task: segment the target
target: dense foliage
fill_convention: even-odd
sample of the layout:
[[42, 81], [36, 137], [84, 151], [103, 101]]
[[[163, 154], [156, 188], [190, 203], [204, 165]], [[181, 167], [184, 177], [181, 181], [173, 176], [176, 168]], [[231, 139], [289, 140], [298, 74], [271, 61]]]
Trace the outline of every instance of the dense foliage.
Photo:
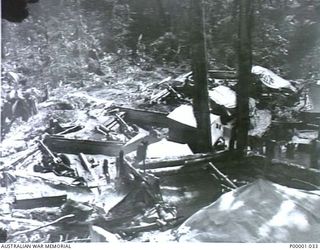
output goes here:
[[[23, 75], [32, 84], [41, 85], [48, 84], [54, 87], [72, 82], [82, 86], [94, 81], [107, 81], [106, 77], [113, 62], [126, 58], [130, 63], [151, 70], [154, 63], [175, 66], [189, 63], [189, 33], [191, 8], [189, 1], [183, 0], [68, 0], [43, 0], [28, 5], [29, 15], [22, 23], [14, 23], [2, 20], [2, 80], [7, 81], [6, 73], [11, 71]], [[253, 55], [254, 63], [270, 68], [289, 78], [312, 78], [319, 79], [320, 33], [320, 0], [283, 0], [279, 1], [256, 0], [255, 5], [255, 20], [253, 24]], [[237, 0], [212, 1], [206, 0], [205, 5], [205, 18], [208, 58], [211, 68], [236, 68], [237, 63], [238, 11]]]

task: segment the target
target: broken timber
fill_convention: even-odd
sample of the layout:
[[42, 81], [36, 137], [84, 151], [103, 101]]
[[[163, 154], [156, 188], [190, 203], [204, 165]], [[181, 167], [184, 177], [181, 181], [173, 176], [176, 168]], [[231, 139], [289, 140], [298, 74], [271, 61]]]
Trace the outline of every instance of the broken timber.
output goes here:
[[201, 163], [203, 164], [201, 164], [197, 163], [199, 164], [189, 165], [173, 166], [146, 170], [148, 174], [149, 173], [150, 173], [158, 177], [170, 176], [174, 175], [185, 174], [190, 173], [203, 171], [207, 171], [207, 164]]
[[231, 186], [229, 187], [233, 187], [231, 188], [236, 189], [237, 187], [231, 180], [220, 171], [210, 162], [209, 165], [214, 172], [216, 174], [223, 180]]
[[124, 120], [125, 120], [132, 123], [143, 126], [151, 126], [166, 127], [170, 124], [170, 120], [171, 119], [167, 118], [168, 113], [152, 111], [143, 110], [141, 109], [137, 109], [122, 107], [117, 107], [120, 111], [124, 111], [125, 113]]
[[57, 135], [64, 135], [70, 133], [76, 132], [84, 128], [84, 126], [78, 125], [74, 125], [76, 126], [72, 126], [65, 128], [64, 129], [62, 132], [57, 133]]
[[170, 89], [166, 88], [167, 89], [162, 90], [159, 92], [151, 96], [149, 103], [151, 104], [155, 103], [159, 103], [161, 100], [170, 95], [171, 91], [170, 93]]
[[[26, 153], [25, 151], [21, 153], [21, 156], [17, 157], [17, 159], [3, 166], [1, 166], [0, 170], [3, 171], [3, 170], [7, 170], [14, 167], [20, 163], [24, 162], [27, 158], [34, 154], [39, 150], [37, 146], [32, 146]], [[18, 154], [20, 154], [19, 152]]]
[[153, 126], [164, 128], [169, 128], [169, 140], [180, 143], [187, 143], [192, 150], [196, 150], [199, 139], [198, 141], [199, 136], [196, 128], [190, 126], [179, 122], [174, 120], [167, 117], [168, 113], [152, 111], [122, 107], [115, 107], [118, 109], [125, 112], [124, 120], [128, 121], [128, 122], [136, 124], [142, 128]]
[[47, 136], [44, 140], [44, 142], [52, 151], [60, 153], [64, 153], [77, 154], [81, 153], [92, 154], [102, 154], [110, 156], [117, 156], [123, 145], [123, 143], [110, 141], [106, 142], [98, 141], [83, 140], [63, 138], [56, 136]]
[[47, 196], [40, 197], [34, 198], [25, 198], [22, 196], [17, 195], [14, 203], [13, 204], [13, 208], [18, 209], [28, 209], [42, 207], [59, 207], [65, 203], [67, 199], [67, 195]]
[[[206, 154], [196, 154], [188, 156], [184, 156], [173, 159], [163, 159], [155, 161], [150, 161], [145, 163], [145, 168], [148, 169], [153, 169], [169, 167], [183, 165], [190, 165], [208, 162], [219, 162], [227, 160], [225, 159], [232, 160], [230, 159], [234, 159], [238, 156], [234, 153], [230, 153], [229, 151], [224, 151], [213, 154], [210, 153]], [[143, 167], [142, 163], [137, 165], [138, 169]]]
[[91, 165], [84, 154], [82, 153], [79, 154], [79, 155], [81, 163], [83, 167], [86, 171], [90, 173], [90, 166], [91, 168], [90, 164]]
[[82, 165], [85, 170], [89, 175], [90, 178], [86, 178], [86, 176], [84, 175], [81, 176], [86, 180], [87, 183], [89, 183], [92, 181], [94, 182], [90, 185], [93, 185], [93, 187], [97, 188], [97, 189], [100, 194], [100, 189], [98, 183], [98, 179], [94, 172], [94, 171], [91, 170], [91, 165], [88, 160], [86, 156], [82, 153], [79, 154], [80, 161]]
[[208, 73], [209, 77], [219, 79], [237, 79], [238, 75], [236, 71], [226, 70], [208, 70]]

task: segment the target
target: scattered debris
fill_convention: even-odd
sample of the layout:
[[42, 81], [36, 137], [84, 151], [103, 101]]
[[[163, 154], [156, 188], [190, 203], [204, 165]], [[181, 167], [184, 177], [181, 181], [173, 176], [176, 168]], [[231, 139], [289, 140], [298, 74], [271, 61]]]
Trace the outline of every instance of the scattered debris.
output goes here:
[[[77, 228], [81, 233], [74, 238], [65, 234], [59, 240], [65, 242], [89, 241], [96, 242], [118, 242], [132, 239], [146, 232], [171, 229], [178, 226], [196, 211], [212, 202], [224, 193], [237, 193], [241, 186], [261, 176], [280, 183], [285, 179], [283, 175], [290, 176], [292, 186], [316, 190], [320, 184], [316, 178], [319, 174], [319, 125], [314, 120], [320, 116], [313, 112], [298, 112], [290, 105], [277, 109], [272, 106], [276, 101], [270, 102], [270, 106], [264, 107], [265, 97], [253, 96], [249, 98], [250, 114], [250, 123], [248, 157], [239, 161], [236, 152], [229, 150], [234, 128], [234, 120], [236, 113], [236, 95], [235, 91], [237, 74], [235, 71], [211, 70], [209, 74], [210, 117], [213, 151], [206, 154], [197, 153], [196, 147], [199, 140], [196, 121], [190, 99], [194, 86], [191, 72], [177, 77], [167, 77], [153, 86], [153, 92], [141, 106], [152, 107], [153, 111], [119, 106], [114, 106], [102, 99], [97, 100], [82, 93], [72, 95], [74, 103], [66, 100], [48, 101], [40, 106], [40, 110], [53, 107], [65, 110], [59, 115], [72, 117], [77, 107], [85, 107], [84, 112], [80, 111], [81, 119], [69, 119], [67, 123], [57, 115], [44, 118], [49, 124], [41, 129], [41, 133], [32, 139], [29, 149], [2, 159], [1, 174], [1, 196], [3, 200], [2, 213], [9, 216], [13, 215], [28, 218], [20, 210], [56, 208], [50, 223], [33, 224], [29, 221], [22, 221], [29, 224], [26, 230], [20, 231], [5, 227], [0, 230], [0, 241], [12, 241], [13, 237], [30, 234], [43, 228], [54, 225], [58, 228]], [[287, 89], [292, 91], [291, 95], [282, 94], [282, 98], [301, 94], [293, 84], [277, 76], [272, 72], [259, 66], [254, 66], [253, 71], [265, 86], [277, 92]], [[309, 147], [308, 159], [313, 169], [302, 168], [292, 164], [295, 152], [303, 147]], [[49, 189], [42, 193], [22, 193], [22, 188], [28, 181], [32, 184]], [[157, 105], [172, 104], [165, 107], [166, 112], [155, 111]], [[86, 104], [76, 102], [77, 97], [87, 100]], [[284, 149], [286, 159], [278, 159]], [[248, 167], [239, 170], [239, 165]], [[276, 97], [274, 93], [267, 98]], [[206, 189], [210, 186], [210, 195]], [[53, 238], [47, 241], [53, 241], [59, 238]], [[309, 117], [305, 123], [304, 116]]]

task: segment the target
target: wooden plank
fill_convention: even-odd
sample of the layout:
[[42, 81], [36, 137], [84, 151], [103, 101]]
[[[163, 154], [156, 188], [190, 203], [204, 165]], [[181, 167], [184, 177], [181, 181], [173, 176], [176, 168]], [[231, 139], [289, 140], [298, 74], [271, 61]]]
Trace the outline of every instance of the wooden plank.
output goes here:
[[165, 89], [157, 93], [156, 94], [151, 96], [149, 103], [151, 104], [160, 102], [161, 100], [169, 95], [170, 95], [170, 91], [169, 89]]
[[90, 154], [102, 154], [110, 156], [118, 156], [119, 152], [124, 144], [119, 142], [107, 141], [108, 142], [97, 141], [83, 140], [63, 138], [54, 136], [47, 136], [44, 140], [44, 142], [51, 150], [55, 152], [75, 154], [83, 153]]
[[28, 209], [42, 207], [59, 207], [65, 203], [67, 199], [67, 195], [59, 195], [57, 196], [46, 196], [34, 198], [25, 199], [21, 198], [21, 199], [17, 196], [15, 201], [13, 204], [13, 208], [18, 209]]
[[206, 166], [208, 165], [202, 163], [201, 165], [197, 164], [198, 165], [189, 165], [175, 166], [160, 168], [147, 170], [147, 173], [150, 173], [158, 177], [168, 176], [185, 174], [194, 172], [207, 171]]
[[[235, 158], [237, 154], [233, 154], [228, 151], [223, 151], [218, 153], [210, 154], [212, 153], [204, 154], [196, 154], [188, 156], [184, 156], [173, 159], [162, 159], [155, 161], [146, 162], [145, 164], [145, 168], [148, 169], [154, 169], [168, 167], [183, 165], [190, 165], [213, 161], [214, 162], [225, 161], [226, 159], [230, 160]], [[142, 168], [143, 166], [144, 165], [140, 164], [136, 166], [139, 168]]]
[[219, 79], [237, 79], [238, 75], [236, 71], [218, 70], [208, 70], [208, 73], [209, 77]]
[[138, 125], [149, 126], [168, 127], [171, 119], [167, 118], [168, 113], [152, 111], [143, 110], [141, 109], [137, 109], [122, 107], [116, 107], [121, 111], [127, 112], [124, 118], [127, 121]]

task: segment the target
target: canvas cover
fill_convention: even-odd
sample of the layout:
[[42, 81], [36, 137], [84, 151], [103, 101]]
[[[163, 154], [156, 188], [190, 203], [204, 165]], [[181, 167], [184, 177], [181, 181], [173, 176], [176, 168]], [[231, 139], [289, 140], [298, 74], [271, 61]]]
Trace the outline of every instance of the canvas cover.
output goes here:
[[262, 83], [268, 87], [274, 89], [279, 89], [284, 88], [292, 90], [294, 92], [298, 91], [297, 90], [290, 82], [290, 81], [284, 79], [276, 74], [270, 70], [260, 66], [253, 66], [252, 68], [252, 72], [253, 74], [258, 76]]
[[319, 242], [320, 230], [320, 191], [305, 191], [289, 188], [261, 179], [254, 182], [222, 195], [217, 201], [197, 212], [181, 225], [178, 229], [179, 241], [183, 242], [187, 241], [196, 242], [263, 242], [267, 243], [272, 242], [284, 243], [289, 242]]

